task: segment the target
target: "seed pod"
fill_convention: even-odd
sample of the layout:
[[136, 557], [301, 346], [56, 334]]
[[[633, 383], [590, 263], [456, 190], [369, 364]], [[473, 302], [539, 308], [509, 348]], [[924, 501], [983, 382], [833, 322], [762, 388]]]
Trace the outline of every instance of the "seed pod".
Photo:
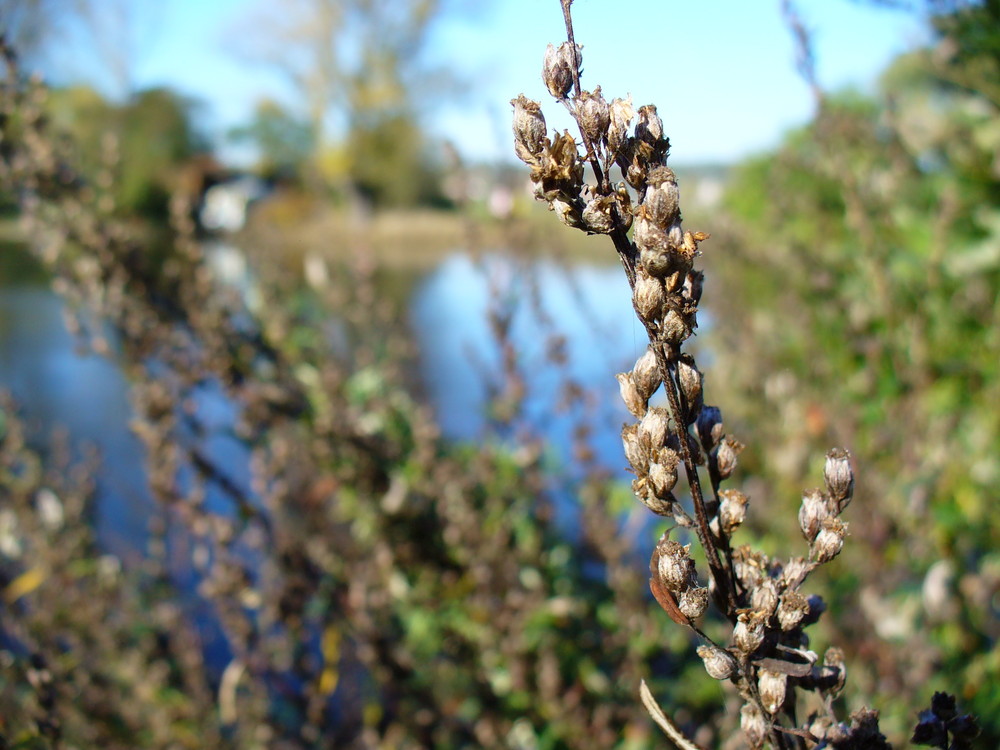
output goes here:
[[576, 98], [576, 117], [581, 129], [591, 144], [595, 145], [599, 144], [606, 138], [608, 129], [610, 125], [610, 106], [601, 94], [601, 90], [598, 85], [593, 92], [583, 91], [580, 96]]
[[679, 347], [691, 334], [693, 326], [693, 315], [690, 320], [676, 310], [671, 309], [664, 315], [661, 326], [665, 341], [672, 346]]
[[583, 229], [587, 228], [583, 218], [582, 210], [576, 199], [572, 202], [557, 199], [552, 201], [550, 205], [555, 212], [562, 223], [572, 228]]
[[674, 171], [667, 167], [656, 167], [649, 171], [647, 178], [648, 187], [643, 204], [645, 215], [659, 227], [666, 229], [678, 221], [680, 217], [679, 204], [679, 191]]
[[609, 124], [607, 136], [608, 147], [616, 158], [622, 150], [627, 140], [628, 130], [632, 120], [635, 116], [635, 111], [632, 106], [631, 96], [625, 99], [617, 98], [612, 101], [609, 107]]
[[649, 274], [645, 267], [641, 265], [637, 269], [635, 286], [633, 294], [636, 311], [644, 321], [654, 321], [660, 317], [665, 300], [665, 293], [662, 282], [657, 278]]
[[648, 346], [645, 351], [637, 360], [632, 370], [631, 378], [641, 398], [648, 400], [655, 392], [661, 383], [655, 354]]
[[676, 592], [692, 587], [696, 582], [696, 575], [694, 562], [689, 553], [689, 546], [685, 546], [675, 541], [661, 538], [657, 545], [658, 558], [656, 574], [661, 584], [671, 592]]
[[726, 680], [736, 673], [738, 666], [736, 659], [727, 651], [711, 645], [702, 645], [697, 648], [697, 653], [704, 663], [707, 673], [713, 678], [719, 680]]
[[522, 94], [510, 101], [514, 108], [513, 121], [513, 130], [515, 137], [515, 151], [519, 159], [530, 165], [537, 163], [539, 157], [544, 150], [546, 131], [546, 125], [539, 102], [529, 99]]
[[[664, 264], [670, 262], [669, 250], [670, 250], [668, 233], [666, 229], [656, 224], [650, 217], [646, 215], [641, 206], [637, 213], [637, 218], [634, 224], [634, 230], [633, 239], [641, 254], [653, 258], [663, 254], [667, 258], [660, 263]], [[665, 276], [665, 271], [655, 274], [652, 269], [648, 269], [651, 275], [659, 277]]]
[[717, 471], [720, 479], [728, 479], [733, 473], [737, 465], [737, 457], [745, 447], [742, 443], [727, 435], [717, 447], [715, 453], [715, 458], [717, 467]]
[[600, 197], [590, 200], [586, 205], [582, 214], [583, 222], [587, 231], [597, 234], [609, 234], [614, 228], [614, 222], [611, 211], [615, 198], [607, 197]]
[[764, 614], [769, 618], [775, 611], [779, 600], [776, 582], [771, 577], [763, 580], [753, 589], [751, 597], [751, 604], [754, 609]]
[[811, 555], [820, 564], [828, 562], [836, 557], [842, 549], [847, 532], [847, 524], [834, 517], [827, 517], [822, 523], [821, 528], [810, 548]]
[[827, 499], [819, 489], [812, 489], [803, 494], [798, 517], [800, 528], [806, 540], [811, 543], [815, 540], [823, 522], [829, 515]]
[[679, 459], [675, 451], [668, 448], [664, 448], [658, 453], [656, 462], [650, 464], [649, 471], [649, 477], [653, 488], [657, 496], [663, 498], [670, 494], [678, 479], [677, 467]]
[[786, 591], [782, 596], [777, 608], [777, 617], [782, 630], [786, 632], [793, 630], [801, 623], [810, 610], [809, 602], [804, 596], [796, 591]]
[[760, 669], [758, 680], [758, 687], [764, 708], [773, 715], [779, 711], [785, 700], [786, 694], [787, 678], [785, 674], [764, 669]]
[[648, 104], [640, 107], [638, 111], [638, 119], [635, 129], [635, 135], [637, 139], [646, 143], [656, 149], [664, 148], [663, 123], [657, 112], [656, 105]]
[[678, 600], [678, 606], [683, 614], [693, 620], [699, 618], [705, 611], [707, 607], [709, 598], [709, 592], [707, 588], [703, 587], [690, 587], [680, 592]]
[[695, 360], [688, 354], [683, 354], [677, 364], [677, 377], [680, 388], [688, 407], [688, 420], [690, 424], [695, 422], [702, 405], [702, 375], [695, 364]]
[[649, 477], [642, 477], [632, 481], [632, 490], [635, 495], [650, 511], [659, 516], [666, 517], [674, 517], [677, 508], [676, 499], [670, 492], [666, 493], [661, 497], [656, 494]]
[[641, 445], [638, 434], [638, 425], [633, 424], [631, 425], [624, 425], [622, 429], [622, 438], [624, 450], [626, 458], [633, 469], [640, 478], [645, 476], [648, 468], [648, 455]]
[[669, 429], [669, 418], [667, 410], [661, 407], [653, 407], [648, 410], [639, 423], [640, 434], [646, 438], [651, 448], [657, 451], [665, 445]]
[[827, 489], [835, 505], [837, 514], [842, 512], [850, 502], [853, 493], [854, 483], [854, 477], [850, 462], [850, 453], [844, 448], [835, 448], [827, 453], [824, 474]]
[[642, 417], [645, 413], [647, 409], [648, 399], [643, 397], [633, 381], [630, 373], [617, 373], [616, 377], [619, 383], [620, 393], [622, 399], [630, 413], [637, 417]]
[[767, 733], [767, 722], [757, 706], [753, 703], [747, 702], [741, 709], [741, 728], [746, 738], [751, 750], [760, 750], [763, 746]]
[[573, 46], [568, 42], [563, 42], [558, 48], [548, 43], [544, 59], [542, 78], [551, 95], [560, 100], [565, 98], [572, 88], [574, 83], [574, 70], [578, 70], [582, 61], [580, 45], [576, 45], [575, 60]]
[[831, 696], [836, 697], [843, 689], [846, 682], [846, 665], [843, 651], [837, 647], [829, 647], [824, 654], [824, 665], [828, 667], [836, 668], [839, 672], [835, 685], [831, 688], [829, 692]]
[[784, 590], [793, 590], [798, 588], [804, 581], [808, 575], [817, 565], [801, 557], [796, 557], [790, 559], [783, 567], [779, 580], [780, 588]]
[[697, 427], [698, 433], [702, 444], [705, 450], [709, 452], [717, 445], [724, 435], [724, 430], [722, 417], [720, 409], [715, 406], [703, 406], [698, 416]]
[[766, 632], [764, 626], [770, 614], [752, 609], [746, 609], [739, 612], [738, 619], [733, 631], [733, 641], [737, 648], [746, 655], [752, 654], [763, 642]]
[[749, 500], [740, 490], [728, 489], [719, 491], [720, 504], [718, 517], [722, 532], [729, 537], [745, 520]]

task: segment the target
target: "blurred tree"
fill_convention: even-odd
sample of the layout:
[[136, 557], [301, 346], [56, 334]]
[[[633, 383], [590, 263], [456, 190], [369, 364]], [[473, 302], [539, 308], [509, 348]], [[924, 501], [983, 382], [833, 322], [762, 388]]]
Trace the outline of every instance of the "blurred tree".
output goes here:
[[[932, 20], [939, 37], [935, 47], [900, 57], [885, 74], [879, 100], [851, 94], [823, 98], [814, 123], [790, 136], [777, 152], [750, 161], [737, 170], [726, 200], [735, 219], [733, 253], [717, 263], [727, 289], [712, 299], [741, 313], [744, 324], [719, 350], [732, 355], [727, 382], [745, 392], [741, 417], [769, 439], [758, 470], [776, 469], [785, 495], [797, 499], [797, 481], [810, 454], [829, 445], [848, 444], [858, 456], [862, 523], [851, 528], [869, 555], [844, 561], [844, 579], [830, 584], [835, 610], [859, 605], [864, 615], [852, 640], [868, 673], [856, 685], [904, 696], [909, 686], [924, 684], [961, 694], [984, 721], [987, 737], [1000, 741], [995, 709], [1000, 702], [1000, 665], [992, 648], [1000, 634], [995, 597], [1000, 588], [1000, 565], [991, 503], [1000, 474], [1000, 306], [1000, 113], [996, 87], [1000, 42], [1000, 3], [973, 4], [962, 3]], [[882, 658], [886, 639], [906, 642], [898, 663]]]
[[249, 124], [232, 129], [229, 133], [230, 140], [240, 143], [249, 143], [256, 149], [258, 156], [257, 169], [265, 177], [301, 180], [308, 166], [308, 161], [315, 148], [316, 136], [311, 124], [295, 117], [277, 102], [271, 99], [262, 99], [257, 103], [253, 120]]
[[[433, 24], [447, 11], [459, 7], [439, 0], [296, 0], [277, 9], [263, 9], [240, 30], [237, 53], [273, 68], [289, 79], [299, 96], [313, 131], [321, 136], [315, 141], [312, 180], [316, 185], [333, 183], [354, 190], [360, 195], [377, 203], [404, 203], [436, 200], [440, 197], [420, 120], [424, 110], [455, 82], [450, 76], [432, 68], [426, 61], [426, 50]], [[329, 161], [343, 172], [331, 174], [320, 173], [321, 156], [332, 133], [343, 146], [344, 158]]]

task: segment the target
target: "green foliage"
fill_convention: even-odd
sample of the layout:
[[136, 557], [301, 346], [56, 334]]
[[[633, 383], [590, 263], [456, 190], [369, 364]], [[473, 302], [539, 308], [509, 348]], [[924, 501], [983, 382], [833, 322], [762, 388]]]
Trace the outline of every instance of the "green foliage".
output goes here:
[[[859, 622], [855, 640], [859, 654], [879, 646], [862, 632], [872, 626], [885, 639], [895, 632], [910, 645], [899, 665], [879, 664], [881, 684], [901, 687], [926, 682], [957, 693], [983, 718], [989, 737], [1000, 737], [994, 712], [1000, 675], [989, 651], [998, 634], [993, 606], [983, 592], [995, 589], [997, 526], [991, 504], [1000, 475], [1000, 285], [1000, 179], [995, 158], [1000, 139], [1000, 118], [992, 75], [999, 50], [995, 28], [973, 20], [997, 10], [990, 4], [936, 20], [945, 36], [937, 48], [903, 56], [886, 72], [879, 100], [847, 94], [825, 99], [813, 124], [789, 136], [779, 150], [738, 167], [726, 198], [736, 238], [714, 270], [725, 279], [725, 293], [710, 295], [721, 317], [748, 321], [741, 331], [723, 331], [728, 386], [745, 395], [738, 411], [766, 452], [748, 457], [757, 470], [777, 469], [779, 487], [792, 506], [807, 459], [829, 445], [848, 444], [858, 458], [859, 483], [852, 532], [864, 554], [843, 561], [857, 575], [858, 586], [832, 582], [833, 611], [847, 611], [862, 590], [866, 623]], [[937, 560], [950, 566], [939, 591], [929, 571]], [[900, 629], [891, 625], [891, 612], [910, 611], [913, 620]], [[942, 600], [956, 617], [939, 621]], [[943, 665], [928, 676], [928, 659]], [[890, 591], [912, 591], [894, 599]]]
[[304, 176], [307, 162], [316, 147], [316, 134], [312, 125], [296, 117], [277, 102], [266, 98], [257, 103], [253, 119], [248, 125], [232, 129], [228, 136], [235, 142], [251, 143], [258, 153], [257, 168], [264, 177], [301, 180]]

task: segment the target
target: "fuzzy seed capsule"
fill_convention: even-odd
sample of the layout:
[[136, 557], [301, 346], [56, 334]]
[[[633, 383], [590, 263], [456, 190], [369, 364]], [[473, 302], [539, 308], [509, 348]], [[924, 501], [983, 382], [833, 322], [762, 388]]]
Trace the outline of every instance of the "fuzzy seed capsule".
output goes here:
[[548, 43], [544, 58], [542, 78], [551, 95], [558, 99], [564, 99], [573, 87], [574, 81], [573, 71], [578, 69], [582, 59], [580, 46], [576, 45], [575, 60], [573, 46], [568, 42], [564, 42], [558, 47]]
[[630, 373], [617, 373], [616, 377], [619, 383], [620, 394], [622, 399], [630, 413], [637, 417], [642, 417], [645, 413], [647, 409], [648, 399], [643, 397], [633, 381]]
[[675, 347], [679, 347], [691, 334], [693, 326], [682, 314], [675, 310], [669, 310], [663, 318], [661, 325], [661, 329], [666, 342]]
[[513, 121], [513, 130], [515, 137], [515, 151], [519, 159], [530, 165], [536, 164], [545, 147], [546, 135], [546, 125], [539, 102], [528, 99], [523, 94], [510, 101], [514, 108]]
[[751, 597], [751, 603], [753, 608], [769, 617], [775, 612], [779, 600], [776, 582], [772, 579], [768, 578], [760, 582], [753, 591]]
[[689, 554], [689, 547], [672, 540], [661, 539], [656, 546], [659, 554], [657, 566], [657, 573], [661, 584], [670, 591], [675, 592], [690, 588], [696, 580], [694, 561]]
[[644, 477], [647, 471], [648, 465], [648, 455], [642, 447], [638, 432], [638, 425], [624, 425], [621, 432], [624, 450], [626, 458], [630, 465], [639, 477]]
[[718, 517], [723, 533], [729, 536], [745, 521], [749, 499], [741, 491], [733, 489], [719, 491], [720, 504]]
[[704, 663], [707, 673], [716, 680], [726, 680], [736, 673], [738, 666], [736, 659], [727, 651], [711, 645], [702, 645], [697, 648], [697, 653]]
[[662, 120], [658, 115], [656, 106], [651, 104], [642, 106], [638, 109], [638, 119], [635, 129], [636, 138], [656, 148], [663, 148], [664, 132]]
[[812, 489], [803, 494], [798, 516], [800, 528], [806, 540], [812, 543], [816, 538], [824, 521], [829, 515], [827, 499], [819, 489]]
[[756, 750], [762, 749], [767, 733], [767, 724], [764, 717], [756, 705], [752, 703], [746, 703], [741, 709], [741, 728], [751, 749]]
[[611, 211], [615, 199], [606, 197], [591, 199], [586, 205], [582, 214], [583, 222], [587, 231], [597, 234], [609, 234], [614, 228], [614, 222]]
[[688, 413], [689, 421], [693, 423], [696, 419], [702, 405], [702, 375], [696, 366], [694, 358], [685, 353], [677, 362], [677, 379], [682, 393], [688, 406]]
[[636, 310], [644, 321], [652, 321], [659, 318], [665, 301], [665, 291], [661, 280], [653, 276], [646, 270], [645, 266], [640, 266], [637, 270], [636, 281], [633, 296]]
[[716, 457], [717, 471], [720, 479], [727, 479], [733, 474], [737, 465], [737, 458], [740, 452], [744, 449], [744, 445], [730, 436], [726, 436], [718, 446], [716, 450]]
[[795, 629], [804, 619], [810, 611], [809, 601], [801, 594], [795, 591], [786, 591], [782, 596], [777, 608], [777, 616], [779, 624], [784, 632], [788, 632]]
[[850, 453], [844, 448], [835, 448], [827, 453], [824, 471], [824, 476], [827, 489], [836, 506], [837, 513], [842, 512], [850, 502], [853, 493], [854, 483], [854, 477], [850, 462]]
[[661, 383], [655, 354], [648, 346], [645, 352], [637, 359], [631, 374], [631, 378], [641, 397], [647, 401], [659, 387]]
[[591, 144], [599, 144], [606, 137], [610, 122], [610, 106], [601, 94], [601, 90], [598, 85], [593, 92], [583, 91], [576, 101], [576, 114], [577, 120], [583, 132]]
[[630, 125], [636, 114], [629, 95], [627, 99], [615, 98], [609, 106], [609, 124], [607, 136], [607, 142], [612, 154], [616, 156], [622, 149], [626, 142]]
[[739, 611], [738, 619], [733, 631], [733, 642], [742, 653], [750, 655], [762, 644], [765, 636], [765, 624], [769, 616], [766, 612], [751, 609]]
[[675, 497], [668, 492], [661, 496], [657, 495], [653, 488], [652, 483], [649, 477], [643, 477], [632, 481], [631, 487], [635, 495], [650, 511], [659, 516], [666, 517], [674, 517], [677, 508]]
[[678, 603], [678, 607], [684, 615], [693, 620], [699, 618], [705, 611], [707, 607], [709, 598], [709, 592], [707, 588], [703, 587], [691, 587], [680, 592]]
[[669, 419], [667, 410], [661, 407], [653, 407], [648, 410], [639, 423], [640, 434], [648, 440], [651, 448], [657, 450], [665, 445], [669, 429]]
[[763, 669], [759, 672], [758, 687], [764, 708], [772, 715], [776, 714], [784, 703], [786, 695], [787, 678], [785, 674]]
[[835, 558], [842, 549], [847, 532], [848, 525], [836, 518], [825, 518], [810, 550], [813, 557], [818, 563], [825, 563]]
[[643, 204], [645, 215], [658, 226], [665, 230], [679, 220], [680, 215], [679, 206], [679, 190], [674, 173], [669, 167], [656, 167], [649, 172], [647, 179], [648, 187]]

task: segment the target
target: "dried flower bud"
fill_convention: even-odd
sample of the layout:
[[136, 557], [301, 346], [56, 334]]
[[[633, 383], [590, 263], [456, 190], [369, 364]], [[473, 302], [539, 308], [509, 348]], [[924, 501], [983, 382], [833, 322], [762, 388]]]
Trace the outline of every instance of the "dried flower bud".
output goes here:
[[777, 617], [782, 630], [787, 632], [796, 628], [803, 620], [810, 610], [809, 602], [804, 596], [796, 591], [786, 591], [781, 597], [777, 610]]
[[722, 417], [720, 409], [715, 406], [703, 406], [698, 416], [697, 425], [698, 433], [702, 444], [705, 450], [709, 452], [717, 445], [724, 435], [724, 429]]
[[711, 645], [702, 645], [697, 648], [697, 653], [704, 663], [707, 673], [713, 678], [719, 680], [726, 680], [736, 673], [738, 666], [736, 659], [727, 651]]
[[693, 316], [684, 316], [676, 310], [670, 309], [664, 317], [661, 324], [661, 328], [665, 341], [674, 347], [678, 347], [691, 335], [693, 327]]
[[749, 500], [740, 490], [728, 489], [719, 491], [720, 503], [718, 516], [722, 532], [729, 537], [745, 520]]
[[626, 458], [633, 469], [639, 477], [645, 476], [648, 466], [648, 454], [642, 447], [638, 432], [638, 425], [624, 425], [622, 429], [622, 438], [624, 450]]
[[819, 489], [812, 489], [803, 494], [798, 517], [800, 528], [806, 540], [812, 544], [820, 530], [822, 523], [829, 515], [827, 499]]
[[522, 94], [510, 101], [514, 108], [513, 123], [513, 130], [515, 137], [515, 151], [519, 159], [530, 165], [536, 164], [545, 147], [546, 125], [539, 102], [529, 99]]
[[709, 592], [707, 588], [703, 587], [691, 587], [681, 591], [678, 598], [678, 607], [684, 615], [693, 620], [699, 618], [705, 611], [707, 607], [709, 598]]
[[737, 457], [744, 448], [744, 445], [730, 436], [726, 436], [718, 446], [715, 451], [715, 459], [717, 467], [717, 471], [720, 479], [728, 479], [733, 473], [737, 465]]
[[635, 286], [633, 294], [636, 311], [644, 321], [651, 321], [659, 318], [665, 301], [665, 292], [662, 282], [657, 278], [649, 274], [645, 267], [640, 265], [637, 269]]
[[645, 351], [637, 360], [632, 370], [631, 378], [641, 397], [647, 401], [655, 392], [661, 383], [655, 353], [648, 346]]
[[695, 564], [689, 553], [690, 547], [682, 545], [678, 542], [661, 537], [657, 545], [658, 559], [656, 573], [662, 585], [672, 592], [680, 591], [691, 587], [696, 584]]
[[606, 138], [608, 129], [610, 125], [610, 109], [608, 104], [601, 94], [601, 90], [599, 86], [592, 92], [583, 91], [580, 96], [576, 98], [576, 117], [581, 129], [590, 143], [595, 145], [600, 143]]
[[659, 516], [666, 517], [676, 517], [678, 509], [676, 498], [669, 492], [658, 497], [648, 476], [632, 480], [632, 490], [635, 495], [650, 511]]
[[838, 513], [842, 512], [850, 502], [853, 493], [854, 483], [854, 477], [850, 462], [850, 453], [844, 448], [835, 448], [827, 453], [824, 474], [826, 486]]
[[612, 101], [609, 107], [609, 126], [607, 136], [607, 142], [613, 156], [617, 156], [626, 142], [628, 132], [632, 119], [636, 116], [632, 105], [631, 96], [625, 99], [617, 98]]
[[664, 148], [664, 133], [662, 119], [658, 116], [656, 106], [651, 104], [642, 106], [638, 109], [638, 119], [635, 129], [635, 137], [655, 148]]
[[697, 368], [695, 361], [689, 354], [683, 354], [677, 362], [677, 380], [688, 407], [688, 423], [694, 423], [702, 405], [702, 375]]
[[839, 672], [835, 685], [829, 690], [831, 696], [836, 697], [843, 689], [846, 682], [846, 664], [843, 651], [839, 648], [835, 647], [830, 647], [825, 651], [823, 662], [825, 666], [837, 669]]
[[782, 569], [779, 581], [780, 587], [784, 590], [791, 590], [796, 589], [803, 583], [810, 572], [816, 567], [816, 563], [810, 561], [801, 557], [794, 557], [789, 560]]
[[664, 449], [661, 453], [669, 451], [671, 455], [671, 459], [667, 461], [663, 462], [658, 461], [650, 464], [649, 471], [649, 478], [655, 493], [658, 497], [663, 498], [669, 495], [676, 484], [678, 477], [677, 470], [678, 456], [670, 449]]
[[679, 191], [673, 170], [667, 167], [656, 167], [649, 172], [647, 178], [648, 188], [642, 205], [646, 216], [659, 227], [665, 230], [678, 221], [680, 217], [679, 202]]
[[762, 703], [765, 709], [772, 715], [776, 714], [784, 703], [786, 695], [787, 679], [785, 674], [764, 669], [760, 669], [758, 680], [758, 686]]
[[557, 199], [551, 202], [551, 207], [555, 212], [562, 223], [572, 228], [583, 229], [587, 229], [581, 208], [577, 201], [569, 202]]
[[746, 738], [751, 750], [758, 750], [763, 747], [764, 742], [767, 735], [767, 724], [764, 717], [757, 706], [753, 703], [747, 702], [741, 709], [741, 728]]
[[634, 383], [630, 373], [617, 373], [616, 377], [619, 383], [620, 393], [622, 399], [630, 413], [637, 417], [642, 417], [645, 413], [647, 409], [648, 399], [643, 397], [639, 390]]
[[738, 619], [733, 631], [733, 641], [737, 648], [745, 654], [750, 655], [762, 644], [765, 636], [765, 628], [766, 622], [770, 614], [752, 609], [746, 609], [739, 612]]
[[848, 525], [834, 517], [828, 517], [822, 522], [821, 529], [817, 535], [810, 549], [812, 557], [821, 564], [828, 562], [837, 556], [841, 550], [847, 533]]
[[741, 545], [733, 551], [734, 571], [745, 589], [753, 589], [764, 579], [768, 576], [769, 559], [766, 554], [752, 549], [749, 545]]
[[669, 430], [669, 418], [667, 410], [661, 407], [653, 407], [648, 410], [639, 423], [640, 436], [648, 441], [650, 448], [657, 451], [664, 446]]
[[558, 48], [549, 43], [544, 57], [542, 78], [551, 95], [558, 99], [564, 99], [573, 87], [574, 81], [574, 70], [579, 70], [579, 66], [582, 61], [580, 45], [576, 45], [575, 60], [573, 46], [568, 42], [563, 42]]
[[776, 583], [773, 579], [769, 578], [763, 580], [753, 589], [751, 597], [751, 604], [754, 609], [764, 614], [769, 618], [774, 613], [779, 601], [778, 591]]
[[583, 210], [582, 217], [587, 231], [598, 234], [608, 234], [613, 230], [615, 225], [611, 211], [615, 201], [610, 197], [599, 197], [589, 201]]

